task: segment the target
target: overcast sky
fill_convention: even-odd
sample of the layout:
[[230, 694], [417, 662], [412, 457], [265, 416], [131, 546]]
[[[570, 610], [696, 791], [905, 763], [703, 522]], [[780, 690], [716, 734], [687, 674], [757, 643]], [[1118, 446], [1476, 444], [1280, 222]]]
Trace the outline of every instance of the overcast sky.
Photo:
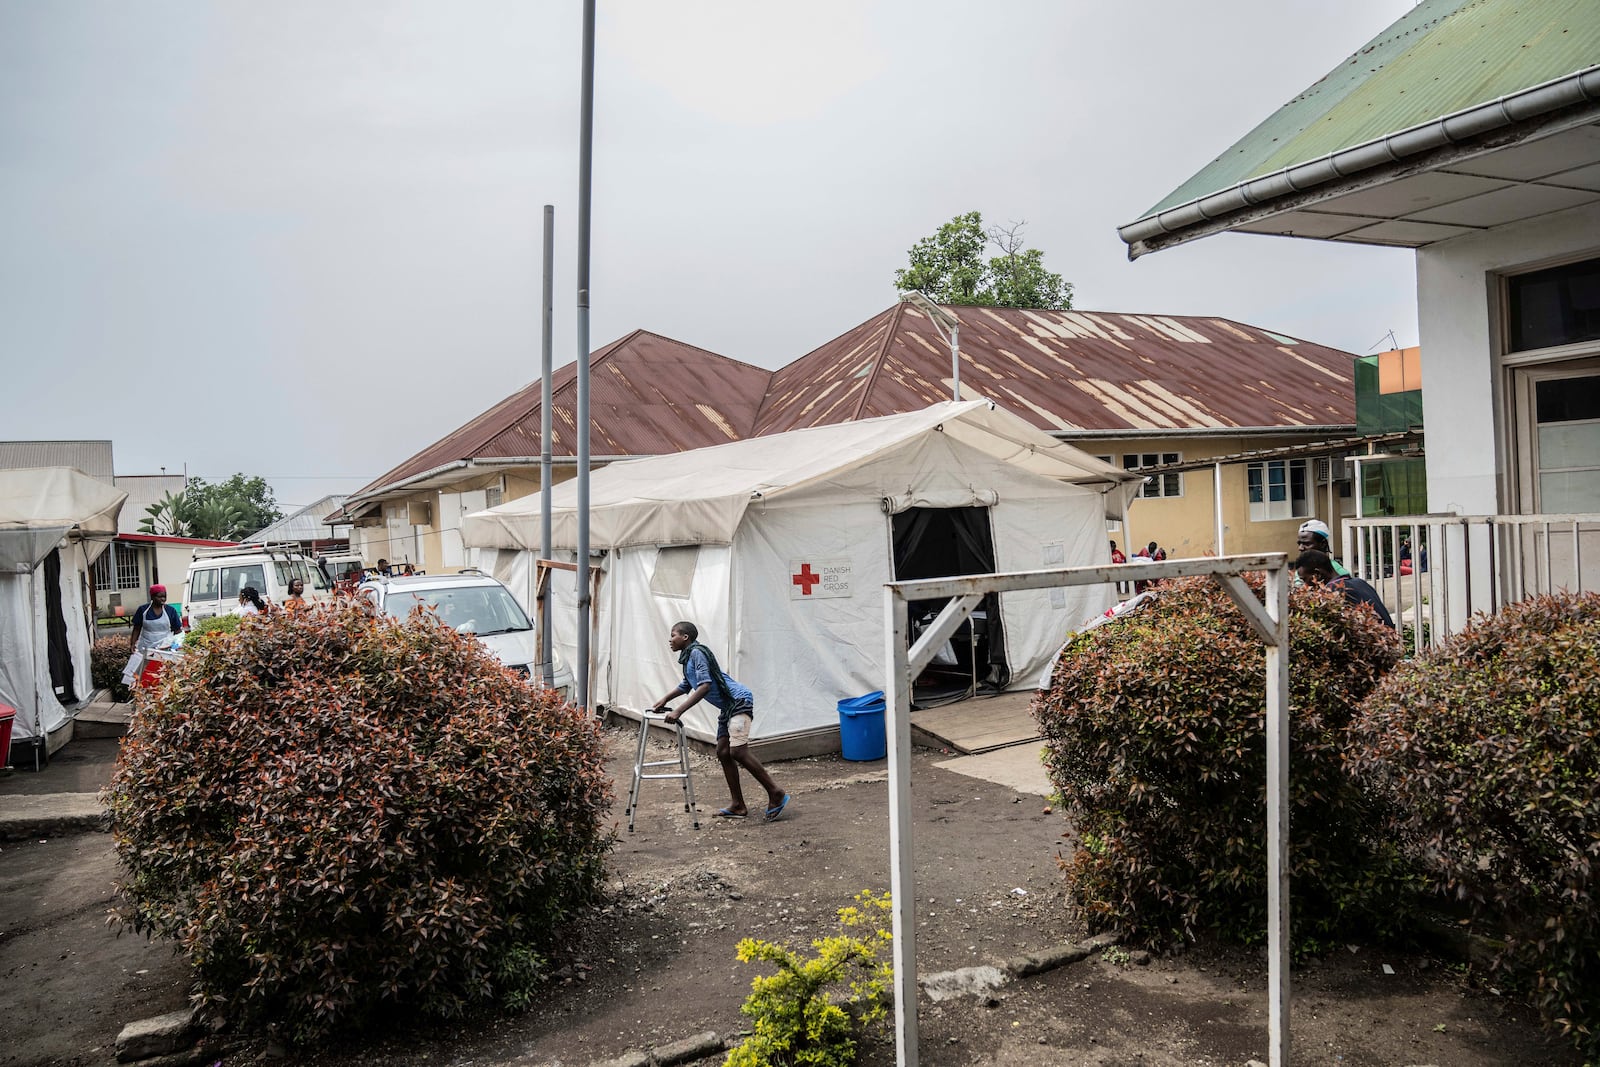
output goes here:
[[[556, 205], [556, 365], [574, 360], [580, 2], [0, 0], [0, 340], [6, 439], [113, 438], [118, 473], [265, 474], [285, 507], [357, 487], [538, 376], [541, 205]], [[1412, 0], [1258, 0], [1102, 2], [1083, 0], [808, 0], [601, 0], [597, 34], [591, 347], [640, 327], [769, 368], [788, 362], [890, 305], [908, 247], [959, 212], [981, 211], [987, 223], [1026, 220], [1025, 239], [1076, 287], [1075, 306], [1091, 310], [1224, 316], [1364, 354], [1391, 330], [1402, 346], [1417, 341], [1411, 252], [1228, 234], [1129, 263], [1115, 226], [1131, 221], [1409, 8]]]

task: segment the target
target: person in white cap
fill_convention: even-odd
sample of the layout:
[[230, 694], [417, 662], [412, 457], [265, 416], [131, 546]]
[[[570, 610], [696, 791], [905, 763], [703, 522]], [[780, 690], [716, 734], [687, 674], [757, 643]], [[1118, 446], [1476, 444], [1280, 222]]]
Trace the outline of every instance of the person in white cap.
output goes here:
[[1330, 533], [1328, 525], [1320, 519], [1313, 518], [1306, 521], [1299, 527], [1297, 535], [1297, 548], [1300, 553], [1315, 551], [1327, 554], [1331, 560], [1335, 576], [1348, 577], [1351, 573], [1340, 561], [1334, 558], [1331, 550]]

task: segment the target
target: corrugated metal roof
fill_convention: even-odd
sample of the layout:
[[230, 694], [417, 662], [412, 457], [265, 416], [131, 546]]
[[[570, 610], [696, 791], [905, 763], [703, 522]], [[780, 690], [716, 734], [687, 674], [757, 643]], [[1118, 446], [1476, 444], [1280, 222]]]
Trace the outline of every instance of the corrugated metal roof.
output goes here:
[[[590, 365], [591, 454], [641, 456], [681, 451], [739, 439], [749, 434], [772, 372], [653, 333], [637, 330], [592, 354]], [[354, 500], [461, 461], [540, 456], [540, 382], [534, 381], [351, 495]], [[552, 376], [552, 455], [565, 457], [576, 456], [576, 362], [556, 370]]]
[[1470, 108], [1589, 67], [1600, 57], [1600, 5], [1593, 0], [1423, 0], [1343, 63], [1284, 106], [1143, 215], [1144, 219], [1244, 182]]
[[[948, 307], [960, 319], [961, 398], [987, 397], [1048, 431], [1165, 430], [1220, 428], [1283, 428], [1352, 426], [1355, 420], [1352, 354], [1219, 318], [975, 307]], [[951, 396], [949, 347], [929, 318], [909, 304], [899, 304], [778, 371], [755, 423], [757, 435], [917, 409]]]
[[269, 525], [244, 540], [254, 542], [270, 542], [327, 540], [335, 536], [324, 520], [336, 511], [342, 508], [346, 499], [344, 495], [333, 494], [325, 496]]
[[188, 481], [184, 475], [120, 475], [113, 478], [113, 485], [129, 494], [119, 517], [119, 534], [137, 533], [141, 523], [148, 518], [148, 508], [161, 500], [169, 493], [181, 495], [185, 490]]
[[110, 483], [114, 475], [111, 440], [64, 440], [60, 441], [0, 441], [0, 469], [15, 469], [45, 467], [70, 467], [99, 480]]

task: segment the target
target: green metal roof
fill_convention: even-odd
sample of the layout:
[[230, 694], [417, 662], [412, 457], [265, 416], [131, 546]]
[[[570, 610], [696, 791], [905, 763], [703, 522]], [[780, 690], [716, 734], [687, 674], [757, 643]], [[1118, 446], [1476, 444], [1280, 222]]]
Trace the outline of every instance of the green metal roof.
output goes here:
[[1600, 0], [1424, 0], [1351, 57], [1283, 107], [1143, 215], [1143, 219], [1268, 174], [1431, 121], [1594, 65], [1600, 57]]

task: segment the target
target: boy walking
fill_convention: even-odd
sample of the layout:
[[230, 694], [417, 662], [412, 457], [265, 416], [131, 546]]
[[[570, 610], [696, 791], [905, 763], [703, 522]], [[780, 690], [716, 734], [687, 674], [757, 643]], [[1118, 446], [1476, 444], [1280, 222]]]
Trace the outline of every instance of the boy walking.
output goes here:
[[674, 623], [669, 635], [669, 646], [677, 654], [685, 676], [679, 685], [655, 703], [651, 712], [662, 713], [670, 699], [688, 694], [688, 699], [664, 716], [667, 723], [676, 724], [687, 710], [703, 699], [719, 709], [716, 751], [729, 788], [732, 803], [715, 813], [716, 817], [742, 819], [748, 816], [739, 774], [741, 766], [759, 783], [767, 794], [766, 820], [773, 821], [783, 814], [790, 800], [748, 748], [753, 716], [753, 695], [749, 689], [721, 671], [712, 652], [697, 641], [698, 629], [691, 621]]

